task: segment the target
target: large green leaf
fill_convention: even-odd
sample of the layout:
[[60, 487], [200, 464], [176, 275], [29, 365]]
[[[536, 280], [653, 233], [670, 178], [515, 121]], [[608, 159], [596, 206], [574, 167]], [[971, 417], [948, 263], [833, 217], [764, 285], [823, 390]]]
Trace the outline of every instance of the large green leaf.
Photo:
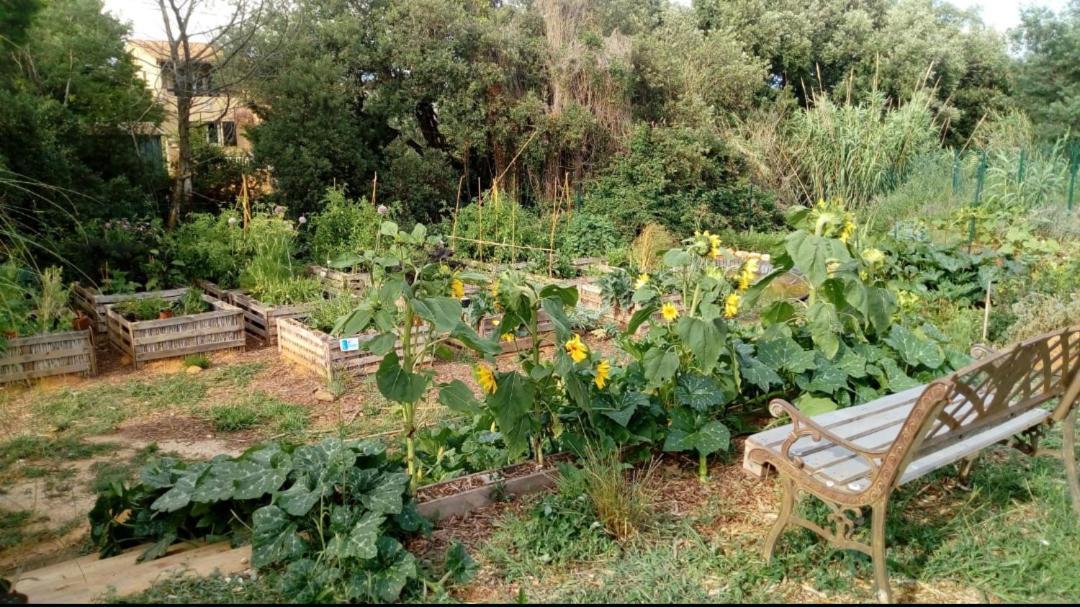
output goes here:
[[711, 378], [698, 373], [688, 373], [680, 377], [674, 392], [675, 400], [680, 406], [687, 406], [699, 412], [704, 412], [725, 402], [725, 395], [718, 385]]
[[828, 264], [833, 261], [842, 262], [850, 260], [850, 255], [843, 243], [838, 240], [826, 238], [802, 231], [797, 231], [790, 234], [785, 241], [785, 250], [789, 254], [795, 265], [809, 280], [816, 288], [829, 278]]
[[691, 440], [695, 449], [702, 455], [709, 455], [718, 451], [727, 450], [730, 444], [730, 431], [724, 424], [718, 421], [712, 421], [702, 427], [692, 435]]
[[892, 326], [889, 335], [884, 341], [898, 353], [907, 365], [914, 367], [921, 364], [931, 369], [938, 369], [944, 362], [944, 354], [940, 346], [932, 341], [921, 337], [912, 331], [901, 325], [897, 324]]
[[515, 372], [498, 373], [496, 392], [487, 398], [510, 452], [519, 453], [524, 452], [528, 445], [528, 434], [533, 425], [533, 419], [528, 415], [536, 398], [535, 387], [527, 378]]
[[382, 333], [362, 343], [361, 346], [375, 355], [379, 356], [383, 356], [392, 350], [396, 346], [398, 339], [396, 335], [390, 331], [386, 333]]
[[255, 511], [252, 520], [252, 565], [257, 568], [265, 567], [278, 562], [296, 559], [304, 554], [306, 546], [297, 533], [298, 529], [297, 525], [285, 512], [275, 505], [267, 505]]
[[659, 387], [673, 377], [679, 366], [679, 357], [673, 350], [655, 347], [648, 350], [643, 357], [643, 366], [648, 388], [654, 388]]
[[367, 329], [375, 315], [374, 309], [368, 303], [361, 303], [359, 306], [349, 313], [337, 319], [336, 323], [332, 329], [332, 335], [337, 336], [352, 336], [357, 335], [363, 332]]
[[635, 311], [627, 325], [626, 333], [632, 335], [633, 335], [642, 324], [651, 318], [658, 308], [656, 305], [649, 305]]
[[382, 532], [382, 526], [385, 520], [385, 515], [370, 511], [365, 513], [353, 527], [348, 536], [343, 549], [344, 556], [365, 560], [374, 558], [378, 555], [377, 542]]
[[794, 339], [785, 335], [773, 337], [757, 343], [757, 357], [763, 364], [776, 371], [783, 371], [793, 374], [798, 374], [813, 368], [815, 363], [815, 356], [813, 351], [804, 350]]
[[676, 332], [684, 343], [694, 355], [698, 362], [699, 367], [706, 373], [710, 373], [716, 366], [719, 356], [725, 345], [715, 324], [699, 318], [684, 316], [676, 323]]
[[640, 392], [634, 391], [630, 391], [621, 395], [614, 404], [614, 408], [604, 410], [603, 414], [613, 420], [621, 426], [626, 427], [629, 423], [638, 408], [647, 408], [649, 405], [649, 398]]
[[435, 329], [441, 333], [448, 333], [461, 323], [462, 315], [462, 308], [459, 300], [449, 297], [431, 297], [412, 301], [414, 308], [420, 317], [434, 325]]
[[396, 352], [389, 352], [383, 359], [376, 373], [376, 382], [381, 394], [389, 401], [403, 403], [415, 403], [423, 396], [427, 386], [427, 378], [422, 375], [405, 371], [401, 366]]
[[450, 333], [451, 337], [476, 352], [492, 356], [498, 355], [503, 351], [497, 339], [481, 337], [476, 331], [463, 323], [459, 323]]
[[816, 302], [807, 309], [807, 325], [814, 343], [828, 359], [833, 359], [839, 350], [840, 342], [839, 335], [842, 329], [836, 308], [832, 303]]
[[264, 447], [249, 451], [236, 461], [236, 474], [234, 488], [233, 499], [255, 499], [278, 490], [285, 481], [292, 467], [290, 456], [282, 451], [277, 444], [272, 443]]
[[782, 378], [770, 367], [757, 358], [747, 355], [740, 355], [739, 360], [740, 361], [739, 370], [742, 378], [762, 391], [767, 392], [771, 385], [781, 385], [783, 382]]
[[565, 308], [572, 308], [577, 305], [579, 298], [579, 293], [576, 286], [563, 286], [555, 284], [545, 285], [540, 291], [538, 296], [542, 299], [557, 299]]
[[803, 394], [792, 403], [804, 414], [811, 417], [824, 413], [838, 409], [837, 403], [830, 399], [822, 397], [812, 396], [808, 394]]
[[827, 361], [822, 360], [815, 371], [812, 380], [802, 387], [807, 391], [824, 393], [832, 395], [847, 387], [847, 375], [842, 368]]
[[[562, 300], [554, 297], [545, 297], [541, 302], [541, 308], [547, 315], [553, 324], [558, 341], [565, 341], [569, 339], [572, 332], [572, 326], [570, 321], [566, 315], [564, 309], [564, 304]], [[575, 288], [574, 293], [578, 293]]]
[[406, 473], [397, 473], [383, 472], [378, 478], [375, 486], [367, 493], [360, 496], [361, 503], [371, 511], [382, 514], [398, 514], [402, 511], [403, 503], [403, 496], [407, 489], [409, 478]]
[[276, 504], [291, 516], [298, 517], [306, 515], [322, 496], [326, 487], [317, 483], [306, 474], [301, 474], [289, 488], [277, 495]]
[[482, 406], [466, 383], [460, 380], [454, 380], [440, 387], [438, 401], [452, 411], [468, 415], [479, 415], [482, 411]]

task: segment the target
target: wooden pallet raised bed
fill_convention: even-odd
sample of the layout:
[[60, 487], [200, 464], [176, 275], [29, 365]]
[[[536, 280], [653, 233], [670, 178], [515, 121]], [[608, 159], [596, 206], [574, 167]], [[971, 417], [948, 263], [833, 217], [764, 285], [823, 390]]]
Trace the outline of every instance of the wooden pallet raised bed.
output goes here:
[[317, 265], [309, 265], [307, 269], [309, 273], [319, 279], [326, 291], [330, 293], [351, 293], [359, 295], [371, 284], [370, 274], [363, 272], [344, 272]]
[[[136, 369], [148, 361], [228, 349], [245, 350], [244, 312], [233, 305], [204, 294], [203, 298], [213, 309], [207, 312], [164, 319], [141, 321], [128, 321], [110, 305], [106, 307], [109, 341], [114, 347], [131, 358]], [[166, 299], [175, 301], [182, 293]]]
[[264, 345], [272, 346], [277, 344], [278, 336], [278, 320], [302, 317], [309, 312], [311, 305], [307, 303], [301, 304], [277, 306], [263, 303], [243, 293], [234, 291], [230, 299], [231, 304], [242, 310], [244, 315], [244, 327], [246, 332], [253, 337], [260, 340]]
[[[381, 362], [383, 357], [364, 350], [341, 351], [339, 339], [305, 324], [301, 318], [283, 318], [278, 320], [277, 343], [279, 354], [285, 359], [298, 365], [316, 375], [328, 380], [339, 374], [355, 376], [364, 376], [375, 372]], [[424, 336], [417, 332], [413, 336], [414, 344], [424, 344]], [[372, 339], [375, 334], [360, 337], [361, 342]], [[399, 339], [396, 345], [397, 353], [401, 355], [402, 347]]]
[[152, 291], [130, 294], [101, 294], [97, 290], [76, 284], [73, 290], [73, 299], [75, 307], [83, 312], [94, 321], [94, 331], [100, 334], [105, 334], [107, 330], [106, 306], [123, 301], [134, 299], [144, 299], [156, 297], [167, 298], [181, 295], [186, 292], [186, 288]]
[[[497, 322], [501, 316], [486, 316], [480, 322], [476, 332], [481, 336], [498, 340], [502, 348], [502, 353], [511, 353], [526, 350], [532, 347], [532, 339], [528, 335], [517, 337], [512, 341], [503, 341]], [[546, 346], [554, 343], [554, 326], [549, 317], [541, 311], [538, 318], [537, 328], [541, 335], [541, 345]]]
[[85, 375], [93, 375], [96, 371], [95, 348], [90, 330], [42, 334], [19, 338], [7, 339], [4, 351], [0, 353], [0, 383], [5, 383], [28, 380], [51, 376], [77, 373]]

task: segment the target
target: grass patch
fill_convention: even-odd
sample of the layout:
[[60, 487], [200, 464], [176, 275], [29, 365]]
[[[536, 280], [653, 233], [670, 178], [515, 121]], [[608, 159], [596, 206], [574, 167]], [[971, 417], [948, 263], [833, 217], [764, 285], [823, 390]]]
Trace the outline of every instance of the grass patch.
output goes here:
[[268, 427], [278, 434], [298, 434], [307, 429], [309, 421], [307, 409], [303, 406], [289, 403], [271, 397], [259, 391], [246, 399], [234, 404], [215, 405], [207, 410], [208, 421], [215, 430], [221, 432], [235, 432], [263, 426]]
[[208, 387], [204, 379], [182, 373], [146, 380], [137, 380], [117, 385], [102, 385], [87, 389], [73, 390], [63, 390], [39, 399], [31, 409], [37, 421], [72, 436], [86, 436], [111, 432], [124, 420], [151, 412], [169, 409], [190, 407], [199, 403], [206, 397]]
[[35, 521], [34, 513], [28, 510], [12, 511], [4, 511], [0, 510], [0, 551], [21, 544], [26, 538], [24, 527], [29, 524]]
[[[20, 461], [40, 463], [58, 463], [77, 460], [87, 459], [101, 453], [113, 451], [119, 446], [111, 443], [92, 444], [84, 442], [72, 436], [50, 438], [28, 434], [18, 436], [0, 443], [0, 473], [6, 472]], [[49, 466], [25, 466], [22, 473], [32, 478], [43, 476], [53, 470]]]
[[257, 375], [265, 369], [265, 364], [260, 362], [248, 363], [230, 365], [222, 367], [218, 367], [213, 375], [213, 379], [217, 382], [230, 384], [236, 387], [245, 387], [250, 384]]
[[281, 593], [277, 574], [271, 571], [257, 576], [238, 574], [228, 576], [217, 573], [204, 577], [199, 577], [188, 574], [179, 574], [166, 577], [141, 593], [123, 597], [105, 596], [105, 602], [116, 604], [188, 604], [211, 603], [258, 604], [289, 603], [290, 599]]
[[208, 369], [211, 365], [211, 359], [205, 354], [192, 354], [183, 358], [183, 365], [187, 368], [194, 366], [203, 369]]

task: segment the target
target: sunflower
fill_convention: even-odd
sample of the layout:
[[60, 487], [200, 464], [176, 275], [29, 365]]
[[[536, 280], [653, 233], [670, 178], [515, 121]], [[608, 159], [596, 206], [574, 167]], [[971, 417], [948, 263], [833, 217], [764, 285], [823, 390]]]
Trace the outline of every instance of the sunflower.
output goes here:
[[486, 364], [479, 364], [474, 369], [474, 377], [484, 392], [491, 394], [495, 393], [497, 389], [497, 383], [493, 372]]
[[709, 256], [715, 260], [720, 258], [721, 254], [721, 240], [719, 236], [706, 231], [704, 234], [708, 238], [710, 247], [709, 252]]
[[639, 289], [648, 284], [650, 280], [650, 276], [646, 273], [641, 273], [637, 278], [634, 285], [635, 289]]
[[729, 319], [734, 317], [738, 314], [741, 298], [737, 293], [732, 293], [725, 298], [724, 316]]
[[856, 226], [850, 214], [845, 217], [844, 223], [839, 238], [842, 242], [847, 243], [850, 238], [855, 232]]
[[738, 288], [739, 291], [746, 291], [757, 274], [758, 268], [758, 264], [757, 260], [753, 258], [749, 258], [744, 265], [739, 277]]
[[500, 284], [499, 280], [494, 280], [490, 286], [489, 293], [492, 298], [497, 298], [499, 290]]
[[511, 332], [506, 332], [501, 335], [501, 340], [505, 342], [513, 342], [516, 338], [515, 334]]
[[453, 297], [460, 299], [464, 297], [465, 294], [464, 289], [464, 284], [459, 278], [454, 278], [451, 282], [451, 290]]
[[600, 389], [604, 388], [609, 377], [610, 373], [610, 363], [606, 360], [602, 360], [597, 364], [596, 373], [594, 380], [595, 385]]
[[565, 349], [567, 353], [575, 363], [580, 362], [588, 357], [588, 348], [581, 340], [580, 335], [574, 334], [572, 338], [564, 344]]
[[674, 320], [679, 316], [679, 312], [676, 306], [669, 302], [662, 305], [661, 310], [661, 315], [665, 321], [670, 322]]

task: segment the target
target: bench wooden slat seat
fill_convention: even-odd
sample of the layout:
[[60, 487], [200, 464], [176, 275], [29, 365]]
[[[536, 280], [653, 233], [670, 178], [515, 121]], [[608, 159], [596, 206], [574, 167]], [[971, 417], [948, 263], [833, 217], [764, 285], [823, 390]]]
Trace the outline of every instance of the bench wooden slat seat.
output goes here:
[[[842, 549], [862, 550], [873, 558], [879, 597], [884, 601], [892, 601], [885, 567], [884, 524], [888, 497], [897, 487], [953, 463], [962, 463], [960, 474], [965, 481], [978, 454], [988, 446], [1004, 441], [1031, 455], [1053, 455], [1063, 460], [1075, 510], [1080, 514], [1080, 480], [1075, 453], [1076, 404], [1080, 399], [1080, 325], [1022, 342], [938, 380], [861, 405], [808, 418], [787, 401], [775, 400], [769, 405], [773, 415], [790, 417], [792, 423], [758, 433], [746, 439], [743, 468], [750, 474], [762, 478], [772, 469], [779, 473], [784, 494], [779, 517], [766, 541], [765, 552], [770, 559], [780, 534], [789, 524], [809, 528]], [[794, 514], [794, 503], [802, 492], [822, 500], [831, 510], [831, 531]], [[1056, 422], [1063, 422], [1063, 449], [1057, 450], [1040, 449], [1038, 439]], [[870, 545], [854, 539], [855, 526], [864, 506], [873, 509]]]

